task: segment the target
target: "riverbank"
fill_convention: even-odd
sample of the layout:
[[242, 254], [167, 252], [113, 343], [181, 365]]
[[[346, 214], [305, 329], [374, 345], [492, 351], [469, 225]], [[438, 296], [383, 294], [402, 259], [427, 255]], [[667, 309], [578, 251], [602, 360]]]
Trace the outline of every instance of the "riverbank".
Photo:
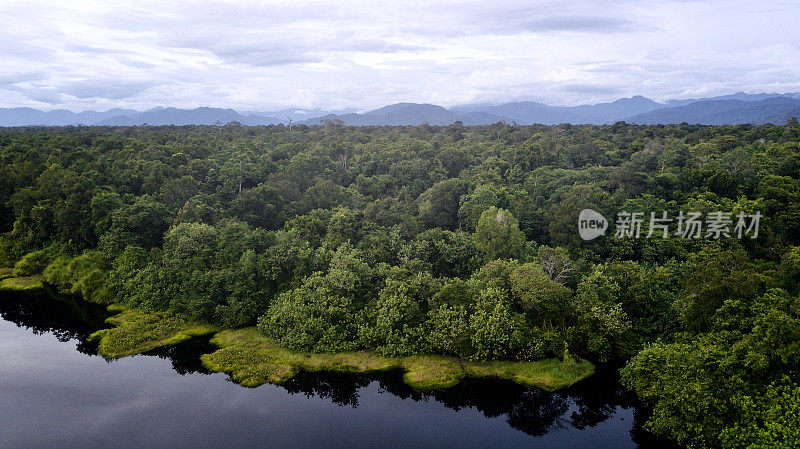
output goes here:
[[99, 339], [99, 351], [104, 357], [117, 358], [142, 353], [161, 346], [174, 345], [195, 336], [214, 334], [210, 341], [221, 349], [201, 356], [202, 363], [210, 371], [227, 373], [232, 380], [244, 386], [254, 387], [267, 383], [283, 383], [302, 371], [327, 371], [353, 373], [365, 373], [397, 369], [405, 371], [403, 379], [410, 386], [421, 389], [446, 388], [455, 385], [464, 377], [507, 379], [525, 385], [553, 391], [570, 385], [594, 373], [594, 366], [587, 361], [577, 360], [564, 362], [557, 359], [547, 359], [529, 362], [492, 361], [488, 362], [472, 362], [439, 355], [419, 355], [404, 357], [384, 357], [370, 351], [356, 351], [327, 354], [296, 352], [280, 346], [255, 328], [223, 329], [185, 320], [165, 312], [145, 312], [114, 305], [108, 310], [118, 313], [105, 321], [115, 327], [95, 332], [90, 338]]
[[0, 273], [0, 291], [9, 291], [30, 292], [43, 289], [44, 285], [42, 276], [16, 277], [12, 277], [10, 272], [2, 271]]
[[219, 332], [220, 328], [199, 323], [187, 321], [166, 312], [145, 312], [118, 305], [110, 305], [107, 310], [118, 313], [105, 321], [115, 327], [96, 331], [88, 337], [92, 340], [99, 340], [98, 349], [101, 355], [108, 358], [119, 358], [142, 353], [163, 346], [175, 345], [194, 337], [212, 334]]
[[246, 386], [252, 387], [267, 383], [281, 383], [293, 377], [299, 371], [333, 371], [355, 373], [364, 373], [397, 369], [405, 371], [403, 379], [406, 384], [419, 389], [445, 388], [454, 386], [464, 377], [508, 379], [523, 385], [536, 387], [549, 391], [554, 391], [570, 385], [593, 374], [595, 368], [590, 362], [579, 360], [564, 362], [557, 359], [547, 359], [529, 362], [494, 361], [490, 362], [472, 362], [451, 357], [436, 355], [419, 355], [404, 357], [384, 357], [369, 351], [358, 351], [329, 354], [301, 353], [283, 348], [254, 328], [224, 330], [213, 337], [210, 342], [218, 346], [219, 350], [201, 357], [204, 366], [210, 370], [229, 374], [232, 380]]
[[[602, 369], [564, 393], [553, 394], [505, 381], [464, 379], [450, 389], [414, 390], [403, 383], [401, 370], [360, 375], [323, 372], [303, 372], [281, 385], [267, 384], [257, 388], [243, 388], [225, 380], [222, 374], [209, 376], [199, 362], [199, 353], [214, 351], [205, 337], [149, 352], [148, 356], [128, 357], [107, 364], [97, 357], [97, 345], [83, 343], [108, 318], [104, 308], [72, 296], [51, 296], [46, 291], [36, 294], [0, 293], [0, 389], [7, 404], [20, 404], [0, 410], [1, 447], [51, 447], [53, 442], [74, 447], [116, 446], [157, 447], [251, 447], [254, 441], [285, 442], [288, 446], [305, 447], [403, 446], [520, 448], [534, 446], [544, 449], [603, 446], [623, 448], [633, 446], [632, 435], [639, 441], [642, 433], [633, 417], [635, 413], [618, 383]], [[92, 310], [90, 325], [68, 305]]]
[[[107, 308], [113, 315], [105, 321], [112, 327], [94, 332], [89, 338], [98, 341], [99, 354], [108, 358], [119, 358], [143, 353], [159, 347], [174, 345], [196, 336], [213, 335], [210, 341], [220, 349], [201, 356], [202, 363], [210, 371], [227, 373], [231, 380], [247, 387], [254, 387], [267, 383], [279, 384], [287, 381], [301, 371], [327, 371], [351, 373], [365, 373], [393, 370], [404, 370], [403, 380], [406, 384], [419, 389], [450, 388], [466, 377], [507, 379], [523, 385], [554, 391], [571, 385], [593, 374], [595, 368], [590, 362], [578, 359], [563, 361], [555, 358], [526, 362], [497, 361], [475, 362], [439, 355], [417, 355], [405, 357], [384, 357], [370, 351], [357, 351], [337, 353], [308, 353], [293, 351], [280, 346], [255, 328], [227, 329], [187, 320], [167, 312], [131, 309], [120, 305], [112, 305]], [[0, 281], [0, 289], [30, 292], [45, 287], [40, 276], [25, 278], [8, 277]]]

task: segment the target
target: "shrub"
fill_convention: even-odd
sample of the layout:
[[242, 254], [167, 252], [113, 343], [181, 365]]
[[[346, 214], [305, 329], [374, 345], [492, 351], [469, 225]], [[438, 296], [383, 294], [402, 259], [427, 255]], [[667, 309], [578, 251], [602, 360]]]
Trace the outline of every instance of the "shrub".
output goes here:
[[17, 277], [26, 276], [30, 276], [42, 273], [49, 263], [51, 259], [47, 251], [43, 249], [29, 253], [22, 257], [14, 266], [13, 275]]

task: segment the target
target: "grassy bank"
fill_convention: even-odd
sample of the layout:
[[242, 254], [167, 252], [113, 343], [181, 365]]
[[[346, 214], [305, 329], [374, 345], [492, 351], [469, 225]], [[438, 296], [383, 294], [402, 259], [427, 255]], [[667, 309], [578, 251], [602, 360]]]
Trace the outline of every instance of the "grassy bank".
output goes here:
[[7, 277], [5, 272], [0, 272], [0, 291], [17, 291], [26, 292], [44, 289], [43, 279], [42, 276], [16, 277], [11, 277], [9, 272]]
[[99, 339], [99, 353], [108, 358], [117, 358], [141, 353], [162, 346], [174, 345], [189, 339], [194, 336], [206, 335], [219, 331], [219, 328], [188, 321], [166, 312], [145, 312], [116, 305], [111, 305], [108, 311], [119, 312], [106, 320], [106, 323], [116, 326], [108, 329], [103, 329], [92, 334], [89, 339]]
[[[112, 304], [108, 310], [117, 313], [105, 321], [113, 327], [95, 332], [89, 338], [99, 340], [99, 353], [108, 358], [118, 358], [142, 353], [158, 347], [178, 344], [195, 336], [215, 334], [210, 341], [220, 348], [213, 353], [201, 355], [202, 364], [211, 371], [227, 373], [233, 381], [248, 387], [254, 387], [267, 383], [281, 384], [303, 370], [312, 372], [323, 371], [365, 373], [397, 369], [405, 371], [403, 379], [411, 387], [423, 389], [452, 387], [465, 377], [506, 379], [525, 385], [552, 391], [568, 386], [593, 374], [594, 366], [586, 361], [563, 362], [556, 358], [527, 362], [494, 361], [484, 362], [471, 362], [452, 357], [433, 355], [419, 355], [404, 357], [384, 357], [369, 351], [358, 351], [335, 353], [301, 353], [282, 347], [255, 328], [225, 329], [185, 320], [167, 312], [142, 311]], [[12, 278], [18, 283], [24, 278]]]
[[281, 347], [254, 328], [219, 331], [210, 341], [219, 346], [219, 350], [201, 357], [204, 366], [210, 370], [229, 374], [232, 380], [245, 386], [253, 387], [266, 383], [281, 383], [291, 378], [300, 370], [312, 371], [371, 372], [398, 369], [405, 370], [404, 381], [412, 387], [424, 389], [451, 387], [465, 377], [482, 377], [506, 379], [522, 384], [552, 391], [568, 386], [592, 374], [595, 368], [590, 362], [582, 361], [564, 363], [556, 358], [530, 362], [470, 362], [450, 357], [429, 355], [394, 358], [380, 356], [371, 352], [361, 351], [326, 354], [298, 353]]

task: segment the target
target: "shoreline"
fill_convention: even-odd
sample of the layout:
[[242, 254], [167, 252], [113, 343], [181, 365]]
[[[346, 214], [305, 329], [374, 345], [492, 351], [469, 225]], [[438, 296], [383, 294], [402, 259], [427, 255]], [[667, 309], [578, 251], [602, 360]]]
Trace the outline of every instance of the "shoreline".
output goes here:
[[[246, 387], [256, 387], [266, 383], [279, 384], [289, 380], [301, 371], [327, 371], [347, 373], [367, 373], [394, 370], [404, 370], [403, 381], [415, 389], [438, 389], [452, 387], [464, 378], [496, 378], [551, 392], [570, 386], [592, 375], [596, 369], [592, 363], [577, 358], [566, 362], [553, 358], [525, 362], [505, 361], [487, 361], [475, 362], [442, 355], [414, 355], [402, 357], [385, 357], [367, 350], [336, 353], [314, 353], [298, 352], [282, 347], [253, 327], [229, 329], [186, 320], [168, 312], [133, 309], [117, 304], [106, 307], [112, 315], [104, 321], [113, 326], [95, 332], [88, 338], [98, 341], [99, 354], [107, 358], [120, 358], [143, 353], [158, 347], [175, 345], [198, 336], [212, 335], [210, 342], [219, 348], [215, 351], [200, 356], [203, 366], [214, 372], [223, 372], [234, 382]], [[20, 277], [0, 276], [0, 291], [32, 292], [46, 289], [41, 276]]]

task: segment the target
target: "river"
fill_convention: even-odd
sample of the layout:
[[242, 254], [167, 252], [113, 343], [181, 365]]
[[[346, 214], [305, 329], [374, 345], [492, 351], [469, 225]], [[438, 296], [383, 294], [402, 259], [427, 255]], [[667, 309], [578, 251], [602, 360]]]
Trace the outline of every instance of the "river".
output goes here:
[[645, 413], [619, 385], [614, 370], [603, 371], [567, 389], [552, 394], [508, 382], [491, 380], [465, 380], [452, 389], [422, 392], [406, 386], [397, 372], [368, 375], [323, 373], [302, 374], [283, 385], [264, 385], [250, 390], [228, 381], [224, 374], [207, 372], [199, 363], [199, 354], [214, 350], [206, 339], [196, 339], [171, 348], [117, 360], [107, 360], [97, 354], [96, 345], [85, 340], [88, 334], [104, 326], [104, 308], [64, 295], [0, 293], [0, 448], [58, 448], [149, 447], [192, 448], [217, 447], [324, 448], [426, 447], [481, 448], [642, 448], [673, 447], [640, 429]]

